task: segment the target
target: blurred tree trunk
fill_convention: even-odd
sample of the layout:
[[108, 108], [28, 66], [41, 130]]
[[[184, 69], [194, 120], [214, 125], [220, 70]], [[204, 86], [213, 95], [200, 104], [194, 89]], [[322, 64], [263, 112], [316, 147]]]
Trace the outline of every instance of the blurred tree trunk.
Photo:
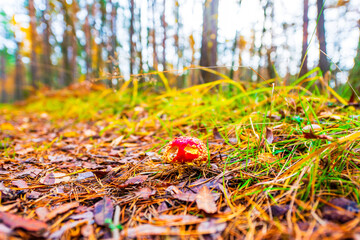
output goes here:
[[1, 53], [0, 60], [0, 72], [1, 90], [1, 102], [3, 103], [7, 102], [7, 93], [5, 87], [6, 79], [5, 66], [6, 64], [5, 53]]
[[156, 33], [155, 14], [156, 4], [156, 0], [153, 0], [152, 7], [152, 25], [152, 29], [151, 34], [152, 38], [153, 56], [153, 68], [156, 70], [158, 70], [157, 50], [156, 45]]
[[36, 17], [34, 5], [34, 0], [28, 0], [28, 4], [30, 21], [30, 30], [31, 46], [31, 50], [30, 61], [31, 61], [30, 65], [31, 83], [33, 88], [37, 90], [38, 81], [37, 70], [38, 72], [37, 66], [38, 68], [36, 49], [37, 44], [36, 37]]
[[15, 87], [14, 96], [15, 100], [22, 100], [23, 98], [23, 83], [24, 85], [23, 78], [23, 67], [20, 54], [20, 42], [16, 42], [17, 46], [17, 48], [15, 54]]
[[308, 41], [308, 25], [309, 21], [308, 16], [308, 9], [309, 5], [308, 1], [310, 0], [303, 0], [303, 32], [302, 47], [301, 64], [303, 64], [299, 67], [301, 67], [300, 71], [299, 76], [302, 76], [308, 72], [307, 59], [308, 59], [307, 55]]
[[[203, 8], [203, 20], [202, 41], [201, 50], [200, 65], [204, 67], [212, 66], [216, 66], [217, 58], [217, 52], [218, 18], [218, 12], [219, 0], [205, 0]], [[204, 82], [210, 82], [217, 79], [216, 75], [205, 71], [201, 71], [202, 78]]]
[[[109, 49], [108, 54], [109, 56], [108, 71], [111, 75], [112, 76], [120, 74], [116, 69], [116, 65], [117, 60], [115, 59], [115, 55], [117, 44], [117, 35], [116, 37], [117, 27], [116, 23], [117, 17], [117, 13], [118, 3], [115, 3], [111, 0], [110, 1], [109, 1], [111, 5], [110, 22], [110, 26], [111, 36], [109, 39]], [[113, 86], [112, 81], [112, 77], [109, 81], [109, 87]]]
[[85, 19], [85, 22], [83, 27], [85, 36], [85, 51], [86, 55], [85, 59], [86, 63], [86, 77], [88, 80], [92, 78], [92, 45], [91, 30], [90, 25], [89, 18], [91, 15], [91, 8], [89, 4], [87, 7], [87, 11], [88, 13]]
[[[360, 35], [359, 37], [357, 49], [357, 52], [355, 57], [354, 60], [354, 65], [352, 69], [350, 70], [349, 75], [349, 82], [356, 88], [360, 86]], [[360, 21], [359, 19], [358, 23], [359, 31], [360, 29]]]
[[179, 5], [179, 1], [175, 0], [174, 12], [175, 20], [175, 27], [174, 40], [174, 44], [175, 52], [177, 56], [176, 69], [180, 69], [179, 68], [180, 59], [182, 58], [182, 53], [180, 49], [179, 40], [179, 34], [181, 25], [180, 24], [180, 20]]
[[63, 7], [64, 23], [65, 29], [64, 29], [62, 46], [63, 64], [63, 72], [61, 81], [60, 85], [64, 86], [68, 86], [75, 82], [77, 66], [76, 62], [77, 52], [77, 41], [75, 24], [77, 8], [76, 1], [73, 1], [70, 10], [70, 5], [64, 0], [61, 1]]
[[51, 46], [49, 41], [50, 37], [51, 30], [50, 29], [50, 20], [49, 10], [50, 12], [49, 0], [46, 0], [45, 3], [46, 8], [45, 9], [42, 13], [42, 21], [45, 25], [45, 27], [43, 31], [43, 42], [42, 47], [43, 45], [42, 58], [42, 80], [45, 85], [49, 87], [51, 87], [53, 83], [52, 82], [52, 65], [50, 57], [51, 55]]
[[167, 37], [166, 33], [167, 29], [167, 25], [165, 16], [166, 10], [166, 2], [167, 1], [163, 0], [163, 12], [161, 18], [161, 22], [163, 30], [163, 35], [162, 44], [163, 50], [162, 55], [162, 59], [163, 71], [166, 71], [166, 41]]
[[78, 7], [76, 1], [73, 1], [72, 4], [72, 12], [70, 16], [69, 17], [69, 25], [70, 23], [72, 29], [71, 34], [71, 60], [70, 58], [71, 66], [71, 83], [73, 83], [76, 81], [77, 77], [77, 52], [78, 48], [76, 32], [75, 26], [77, 17], [76, 16], [77, 10], [78, 12]]
[[62, 60], [63, 61], [62, 66], [62, 72], [59, 83], [60, 87], [68, 86], [71, 81], [71, 73], [68, 50], [69, 46], [70, 38], [69, 34], [66, 28], [65, 29], [63, 35], [63, 39], [61, 44]]
[[[141, 14], [141, 8], [138, 8], [138, 12], [137, 17], [139, 23], [138, 36], [139, 47], [137, 49], [137, 55], [139, 59], [139, 73], [143, 73], [143, 62], [142, 45], [142, 36], [141, 31], [142, 33]], [[142, 82], [144, 79], [142, 78], [138, 81]]]
[[229, 76], [232, 80], [233, 79], [234, 73], [235, 58], [237, 46], [239, 40], [238, 39], [238, 31], [236, 31], [233, 45], [231, 50], [232, 54], [231, 68], [230, 71]]
[[135, 56], [134, 52], [135, 44], [133, 40], [134, 30], [134, 3], [135, 5], [134, 0], [129, 0], [130, 14], [130, 18], [129, 35], [129, 39], [130, 57], [130, 62], [129, 60], [130, 66], [130, 73], [131, 75], [134, 74], [134, 70]]
[[329, 62], [328, 62], [326, 54], [327, 54], [326, 47], [325, 28], [324, 10], [325, 10], [324, 4], [324, 0], [317, 0], [318, 24], [317, 22], [317, 34], [319, 42], [320, 51], [319, 56], [319, 66], [321, 70], [324, 76], [329, 69]]

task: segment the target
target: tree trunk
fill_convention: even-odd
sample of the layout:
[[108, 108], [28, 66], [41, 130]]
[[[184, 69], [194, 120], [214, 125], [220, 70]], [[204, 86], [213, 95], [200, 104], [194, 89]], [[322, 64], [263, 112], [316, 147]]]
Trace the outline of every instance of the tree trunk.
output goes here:
[[165, 17], [166, 9], [166, 2], [167, 1], [163, 0], [163, 13], [161, 19], [161, 21], [163, 29], [163, 36], [162, 45], [163, 49], [162, 58], [163, 71], [166, 71], [166, 41], [167, 37], [166, 33], [167, 29], [167, 25]]
[[72, 7], [71, 20], [69, 21], [71, 25], [72, 29], [71, 40], [71, 60], [70, 58], [71, 66], [71, 83], [73, 83], [76, 81], [77, 77], [77, 60], [76, 62], [77, 56], [77, 39], [75, 26], [76, 16], [78, 9], [76, 1], [73, 1], [72, 3]]
[[317, 22], [317, 34], [319, 42], [320, 51], [319, 56], [319, 66], [322, 72], [323, 76], [324, 76], [329, 69], [329, 63], [327, 59], [326, 52], [327, 54], [326, 47], [325, 29], [325, 25], [324, 12], [325, 8], [323, 8], [324, 3], [323, 0], [317, 0], [318, 24]]
[[[218, 16], [218, 12], [219, 0], [205, 0], [203, 8], [203, 24], [202, 39], [201, 52], [200, 65], [204, 67], [216, 66], [217, 58], [217, 46]], [[210, 82], [216, 79], [216, 75], [210, 73], [205, 71], [200, 71], [204, 82]]]
[[152, 16], [153, 24], [152, 28], [153, 28], [151, 32], [152, 38], [153, 56], [153, 68], [156, 70], [158, 70], [157, 50], [156, 45], [156, 33], [155, 16], [156, 0], [153, 0], [152, 9]]
[[38, 65], [37, 60], [36, 48], [37, 44], [36, 37], [36, 18], [34, 4], [34, 0], [29, 0], [28, 3], [30, 22], [30, 31], [31, 45], [31, 49], [30, 62], [31, 60], [30, 66], [31, 82], [33, 89], [37, 89], [38, 86], [37, 69]]
[[85, 22], [83, 27], [86, 41], [85, 44], [85, 51], [86, 55], [85, 59], [86, 63], [86, 77], [88, 80], [92, 78], [92, 45], [91, 30], [89, 20], [90, 15], [91, 17], [91, 10], [90, 5], [88, 5], [87, 10], [88, 13], [85, 19]]
[[17, 49], [15, 55], [15, 87], [14, 96], [15, 100], [22, 100], [23, 98], [23, 67], [20, 54], [20, 44], [21, 43], [17, 42]]
[[51, 87], [53, 83], [52, 82], [52, 65], [50, 57], [51, 55], [51, 46], [49, 41], [50, 37], [50, 23], [49, 18], [45, 15], [49, 14], [50, 8], [49, 4], [49, 0], [46, 0], [45, 4], [46, 8], [43, 12], [42, 15], [42, 20], [45, 25], [46, 25], [44, 30], [43, 33], [43, 39], [42, 66], [42, 80], [45, 85], [49, 87]]
[[307, 55], [308, 41], [308, 25], [309, 21], [308, 16], [308, 8], [309, 4], [308, 1], [310, 0], [303, 0], [303, 30], [302, 49], [301, 62], [302, 60], [300, 67], [301, 67], [300, 71], [299, 76], [302, 76], [308, 72], [307, 59], [308, 59]]
[[6, 64], [5, 53], [2, 53], [0, 59], [0, 72], [1, 90], [1, 100], [0, 102], [4, 103], [7, 102], [7, 93], [5, 87], [6, 79], [5, 66]]
[[130, 73], [131, 75], [134, 74], [134, 70], [135, 56], [134, 52], [135, 44], [133, 41], [134, 29], [134, 0], [129, 0], [130, 8], [130, 18], [129, 35], [129, 39], [130, 57]]

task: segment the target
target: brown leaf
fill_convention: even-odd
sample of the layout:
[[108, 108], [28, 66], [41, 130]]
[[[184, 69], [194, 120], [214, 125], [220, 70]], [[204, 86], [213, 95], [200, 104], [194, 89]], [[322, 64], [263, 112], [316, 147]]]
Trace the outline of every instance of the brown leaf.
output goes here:
[[99, 201], [95, 204], [94, 213], [95, 222], [99, 225], [103, 226], [106, 225], [105, 220], [108, 219], [112, 219], [114, 209], [112, 201], [109, 197], [104, 197], [103, 199]]
[[63, 234], [68, 230], [73, 228], [81, 224], [88, 222], [88, 220], [79, 220], [81, 221], [69, 222], [63, 225], [62, 226], [60, 229], [52, 233], [48, 238], [51, 239], [60, 239]]
[[211, 239], [219, 239], [219, 238], [221, 234], [225, 229], [227, 225], [227, 222], [217, 223], [217, 219], [210, 219], [210, 220], [203, 222], [198, 225], [197, 230], [199, 233], [203, 233], [207, 235], [211, 236]]
[[345, 223], [355, 218], [356, 217], [355, 213], [359, 213], [360, 211], [358, 207], [356, 202], [349, 200], [345, 198], [334, 198], [329, 201], [327, 205], [326, 205], [322, 208], [323, 212], [323, 217], [328, 220], [336, 222]]
[[163, 215], [159, 215], [158, 218], [154, 218], [154, 220], [156, 223], [171, 226], [175, 226], [186, 225], [197, 224], [203, 222], [203, 219], [197, 217], [192, 215], [173, 215], [161, 214]]
[[131, 185], [140, 184], [146, 181], [148, 177], [149, 176], [143, 175], [139, 175], [141, 176], [136, 176], [128, 179], [128, 180], [125, 181], [124, 185]]
[[196, 196], [196, 202], [198, 209], [203, 210], [207, 213], [212, 214], [217, 212], [217, 207], [213, 196], [210, 191], [208, 187], [204, 186], [200, 189], [200, 190], [198, 194]]
[[168, 210], [168, 207], [165, 201], [161, 202], [161, 203], [157, 209], [158, 212], [163, 212]]
[[[279, 217], [287, 213], [289, 209], [289, 205], [274, 205], [270, 207], [271, 213], [273, 217]], [[269, 210], [268, 212], [270, 212]]]
[[48, 226], [45, 222], [37, 220], [31, 219], [27, 219], [20, 216], [15, 215], [15, 214], [3, 212], [0, 212], [0, 218], [4, 224], [11, 228], [22, 228], [28, 231], [41, 231], [46, 230]]
[[94, 177], [94, 173], [89, 171], [90, 172], [87, 172], [79, 173], [77, 179], [75, 180], [80, 181], [85, 179]]
[[27, 183], [23, 180], [14, 180], [16, 181], [12, 181], [12, 184], [19, 188], [28, 188], [28, 187]]
[[46, 219], [46, 217], [49, 213], [48, 209], [45, 207], [40, 207], [36, 209], [35, 212], [39, 219], [43, 221], [47, 220]]
[[221, 140], [223, 140], [223, 138], [219, 132], [217, 127], [214, 127], [213, 129], [213, 133], [214, 139]]
[[266, 128], [266, 139], [269, 144], [272, 144], [274, 139], [274, 137], [272, 129], [271, 129], [267, 127]]
[[56, 208], [47, 214], [46, 219], [49, 220], [53, 219], [55, 217], [59, 214], [65, 213], [70, 210], [70, 209], [75, 208], [79, 206], [79, 203], [77, 202], [73, 202], [65, 204], [64, 204]]
[[141, 189], [135, 192], [136, 196], [138, 197], [146, 200], [150, 198], [149, 197], [155, 194], [156, 192], [156, 190], [151, 190], [150, 188], [146, 187], [145, 188], [141, 188]]
[[66, 182], [70, 181], [70, 177], [65, 174], [66, 173], [54, 172], [50, 172], [52, 173], [47, 173], [46, 176], [39, 179], [39, 182], [46, 185], [50, 185], [57, 184], [62, 182]]
[[124, 239], [133, 238], [134, 238], [142, 236], [150, 236], [171, 235], [175, 235], [179, 233], [179, 229], [176, 228], [176, 229], [168, 227], [159, 226], [148, 224], [144, 224], [133, 228], [125, 229], [121, 232], [121, 236], [126, 238]]
[[196, 194], [188, 192], [189, 193], [181, 193], [175, 194], [172, 196], [176, 199], [187, 202], [191, 202], [195, 201], [196, 197]]

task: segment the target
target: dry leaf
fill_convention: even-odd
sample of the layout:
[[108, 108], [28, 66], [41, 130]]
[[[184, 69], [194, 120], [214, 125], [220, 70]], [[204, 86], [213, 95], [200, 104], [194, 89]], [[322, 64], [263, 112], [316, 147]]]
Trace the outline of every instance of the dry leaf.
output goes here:
[[104, 198], [96, 203], [94, 209], [94, 214], [95, 222], [99, 225], [103, 226], [106, 225], [105, 220], [108, 219], [112, 219], [114, 209], [112, 201], [109, 197], [104, 197]]
[[196, 202], [198, 209], [203, 210], [207, 213], [212, 214], [217, 212], [217, 207], [214, 199], [212, 194], [207, 186], [203, 186], [200, 190], [198, 194], [196, 196]]
[[47, 173], [46, 176], [39, 179], [39, 182], [46, 185], [50, 185], [57, 184], [62, 182], [66, 182], [70, 181], [71, 178], [64, 173], [54, 172], [50, 172], [52, 173]]
[[53, 219], [55, 217], [59, 214], [65, 213], [70, 210], [70, 209], [75, 208], [79, 206], [79, 203], [77, 202], [74, 202], [70, 203], [64, 204], [56, 208], [47, 214], [46, 219], [49, 220]]
[[138, 197], [146, 200], [150, 198], [149, 197], [155, 194], [156, 192], [156, 190], [151, 190], [150, 188], [146, 187], [145, 188], [141, 188], [141, 189], [135, 192], [135, 195]]
[[0, 218], [4, 224], [11, 228], [22, 228], [29, 231], [34, 231], [34, 232], [46, 230], [48, 227], [46, 223], [42, 221], [31, 219], [24, 218], [20, 216], [11, 213], [1, 212], [0, 213]]

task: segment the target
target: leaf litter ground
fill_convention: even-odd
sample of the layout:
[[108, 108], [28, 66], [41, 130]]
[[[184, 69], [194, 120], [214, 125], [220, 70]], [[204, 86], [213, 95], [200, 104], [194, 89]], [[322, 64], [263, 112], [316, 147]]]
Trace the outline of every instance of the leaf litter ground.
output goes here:
[[[68, 239], [77, 238], [100, 239], [121, 238], [160, 239], [170, 237], [177, 239], [279, 239], [288, 238], [311, 239], [348, 239], [360, 236], [359, 195], [359, 131], [358, 110], [353, 106], [345, 106], [329, 96], [315, 96], [306, 89], [298, 86], [273, 88], [248, 85], [246, 91], [235, 82], [220, 81], [179, 91], [171, 89], [161, 95], [138, 89], [127, 89], [117, 92], [96, 85], [86, 84], [34, 97], [18, 106], [4, 106], [0, 108], [0, 175], [1, 181], [0, 230], [1, 238], [25, 238]], [[161, 157], [165, 144], [177, 136], [193, 136], [204, 140], [210, 152], [208, 161], [201, 165], [178, 165], [164, 162]]]

